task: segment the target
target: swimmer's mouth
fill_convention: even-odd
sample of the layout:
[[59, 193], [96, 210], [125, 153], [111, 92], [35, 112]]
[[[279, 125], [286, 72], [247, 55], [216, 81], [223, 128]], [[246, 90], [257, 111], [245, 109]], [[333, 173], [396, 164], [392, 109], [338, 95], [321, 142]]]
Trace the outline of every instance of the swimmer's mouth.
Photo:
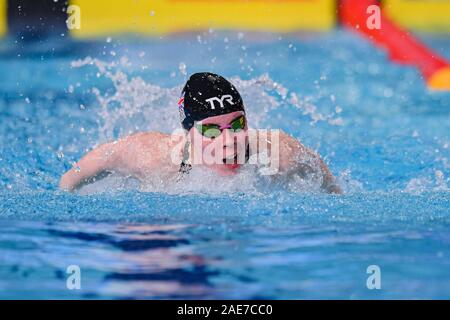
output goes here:
[[223, 164], [231, 165], [236, 166], [238, 165], [238, 158], [237, 154], [232, 155], [234, 156], [227, 157], [223, 159]]

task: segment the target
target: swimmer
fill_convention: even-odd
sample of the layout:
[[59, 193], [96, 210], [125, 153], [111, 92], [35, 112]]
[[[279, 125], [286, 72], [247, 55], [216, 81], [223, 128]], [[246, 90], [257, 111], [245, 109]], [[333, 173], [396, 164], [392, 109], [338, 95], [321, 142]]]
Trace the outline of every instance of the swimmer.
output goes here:
[[273, 181], [289, 181], [294, 176], [306, 178], [311, 174], [320, 177], [320, 187], [328, 193], [342, 193], [329, 169], [318, 154], [304, 146], [296, 139], [280, 130], [249, 130], [243, 101], [238, 91], [231, 83], [221, 76], [211, 73], [194, 73], [185, 84], [178, 105], [182, 129], [180, 134], [166, 134], [158, 132], [140, 132], [99, 146], [87, 154], [61, 178], [60, 188], [72, 192], [81, 186], [106, 173], [116, 173], [143, 181], [157, 177], [161, 181], [176, 181], [182, 177], [189, 180], [189, 172], [195, 166], [209, 170], [220, 176], [238, 175], [242, 165], [253, 165], [254, 156], [265, 153], [272, 170], [268, 173]]

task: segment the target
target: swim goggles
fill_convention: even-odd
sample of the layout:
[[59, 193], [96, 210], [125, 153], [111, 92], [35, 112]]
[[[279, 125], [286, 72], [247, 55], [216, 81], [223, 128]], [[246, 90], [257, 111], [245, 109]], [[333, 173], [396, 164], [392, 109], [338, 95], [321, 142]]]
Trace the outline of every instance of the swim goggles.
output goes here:
[[225, 129], [231, 129], [231, 131], [235, 133], [239, 132], [245, 128], [246, 124], [246, 119], [244, 115], [241, 115], [229, 124], [225, 126], [220, 126], [216, 124], [199, 124], [195, 125], [196, 129], [205, 137], [213, 139], [221, 135], [222, 131]]

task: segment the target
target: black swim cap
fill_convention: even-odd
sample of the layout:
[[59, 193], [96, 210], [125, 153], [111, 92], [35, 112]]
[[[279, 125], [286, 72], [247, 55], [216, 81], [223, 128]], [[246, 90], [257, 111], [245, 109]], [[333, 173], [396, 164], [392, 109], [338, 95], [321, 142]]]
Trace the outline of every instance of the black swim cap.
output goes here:
[[206, 118], [230, 113], [237, 111], [245, 111], [242, 98], [236, 88], [226, 79], [219, 75], [207, 72], [192, 74], [183, 89], [180, 99], [178, 103], [181, 123], [185, 130], [190, 130], [193, 126], [195, 121], [200, 121]]

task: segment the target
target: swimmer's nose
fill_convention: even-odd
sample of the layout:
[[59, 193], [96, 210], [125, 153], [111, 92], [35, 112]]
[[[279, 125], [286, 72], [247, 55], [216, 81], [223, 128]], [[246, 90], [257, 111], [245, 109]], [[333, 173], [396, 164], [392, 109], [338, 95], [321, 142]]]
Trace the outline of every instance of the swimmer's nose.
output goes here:
[[233, 132], [229, 129], [224, 129], [222, 133], [224, 141], [224, 147], [234, 147], [235, 143], [235, 137], [234, 132]]
[[228, 129], [224, 129], [222, 133], [223, 135], [223, 155], [226, 159], [227, 158], [234, 156], [236, 153], [236, 141], [234, 132]]

